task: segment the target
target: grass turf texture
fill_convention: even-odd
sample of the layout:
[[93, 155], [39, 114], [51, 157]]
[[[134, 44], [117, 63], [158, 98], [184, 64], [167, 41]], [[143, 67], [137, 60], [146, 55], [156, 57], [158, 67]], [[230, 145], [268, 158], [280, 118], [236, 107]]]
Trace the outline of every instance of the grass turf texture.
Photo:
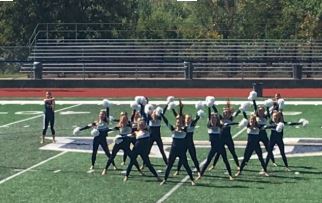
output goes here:
[[[161, 187], [145, 168], [148, 177], [141, 177], [134, 167], [128, 183], [123, 183], [120, 171], [109, 170], [107, 176], [101, 178], [100, 173], [106, 162], [105, 155], [98, 155], [96, 172], [92, 174], [86, 173], [90, 165], [90, 154], [76, 153], [68, 153], [53, 160], [7, 182], [0, 186], [0, 202], [96, 202], [100, 201], [111, 202], [155, 202], [179, 182], [186, 174], [183, 170], [180, 176], [173, 178], [169, 178], [169, 183]], [[258, 160], [251, 161], [243, 175], [232, 182], [228, 180], [221, 159], [216, 170], [206, 173], [204, 178], [199, 181], [197, 187], [192, 187], [187, 183], [178, 189], [167, 201], [172, 202], [190, 202], [194, 201], [211, 202], [215, 200], [223, 202], [232, 202], [262, 201], [273, 202], [278, 200], [282, 202], [292, 202], [301, 200], [318, 201], [321, 196], [320, 192], [322, 164], [319, 157], [289, 158], [289, 162], [294, 172], [285, 172], [282, 167], [275, 168], [270, 165], [271, 177], [262, 177], [257, 174], [260, 169]], [[40, 151], [39, 137], [41, 133], [42, 123], [42, 117], [12, 125], [8, 128], [0, 128], [0, 180], [16, 173], [15, 169], [24, 169], [59, 153], [48, 151]], [[322, 110], [319, 106], [299, 106], [287, 105], [285, 111], [297, 111], [303, 114], [295, 116], [286, 116], [286, 121], [296, 121], [302, 117], [307, 119], [311, 122], [307, 128], [286, 127], [284, 137], [322, 137], [322, 131], [319, 116]], [[91, 114], [77, 115], [62, 115], [56, 112], [56, 136], [70, 136], [74, 125], [83, 126], [96, 119], [101, 106], [93, 105], [81, 105], [65, 111], [89, 111]], [[39, 105], [0, 105], [0, 112], [8, 112], [8, 114], [0, 115], [0, 126], [36, 115], [14, 115], [15, 111], [42, 111], [43, 107]], [[208, 140], [205, 117], [198, 122], [199, 127], [195, 133], [195, 140]], [[111, 115], [117, 116], [122, 111], [130, 112], [130, 107], [126, 106], [112, 106]], [[163, 160], [159, 159], [151, 159], [158, 170], [164, 170]], [[198, 149], [199, 162], [205, 159], [208, 152], [208, 149]], [[187, 105], [183, 112], [195, 115], [195, 110], [192, 105]], [[166, 128], [162, 126], [162, 136], [169, 136], [171, 132]], [[244, 141], [247, 136], [245, 132], [235, 139]], [[173, 124], [174, 119], [172, 114], [169, 110], [166, 115]], [[56, 110], [67, 107], [72, 105], [57, 105]], [[116, 163], [120, 168], [121, 157], [117, 157]], [[238, 127], [232, 127], [233, 134], [239, 131]], [[80, 135], [89, 137], [89, 130]], [[243, 153], [243, 149], [237, 149], [240, 157]], [[232, 168], [236, 168], [233, 161], [230, 161]], [[58, 173], [52, 173], [56, 170], [62, 170]], [[295, 176], [295, 170], [301, 173]], [[239, 116], [236, 120], [238, 121], [243, 117]], [[278, 159], [278, 163], [282, 164], [282, 160]], [[223, 106], [218, 106], [219, 112]]]

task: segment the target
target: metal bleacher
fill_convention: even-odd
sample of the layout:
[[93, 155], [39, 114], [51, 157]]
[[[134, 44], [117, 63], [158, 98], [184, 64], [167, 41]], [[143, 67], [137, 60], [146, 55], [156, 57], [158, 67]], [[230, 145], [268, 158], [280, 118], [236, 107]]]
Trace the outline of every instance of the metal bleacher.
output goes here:
[[194, 78], [293, 78], [294, 67], [301, 67], [304, 78], [321, 78], [322, 74], [322, 41], [309, 42], [298, 40], [262, 40], [232, 39], [228, 40], [221, 39], [217, 40], [209, 39], [56, 39], [52, 39], [37, 39], [31, 49], [28, 60], [32, 62], [24, 64], [21, 68], [21, 72], [30, 72], [34, 61], [41, 62], [43, 66], [43, 73], [45, 77], [59, 77], [114, 78], [184, 78], [185, 69], [183, 63], [185, 61], [192, 62], [194, 67], [193, 74]]

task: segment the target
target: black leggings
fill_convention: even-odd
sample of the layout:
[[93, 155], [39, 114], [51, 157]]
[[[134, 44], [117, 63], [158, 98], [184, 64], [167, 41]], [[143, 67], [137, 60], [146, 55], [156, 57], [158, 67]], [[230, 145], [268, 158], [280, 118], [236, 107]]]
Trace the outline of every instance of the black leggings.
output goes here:
[[44, 114], [43, 121], [43, 130], [42, 135], [45, 136], [49, 125], [50, 123], [50, 127], [52, 135], [55, 135], [54, 125], [55, 123], [55, 118], [54, 114]]
[[283, 141], [283, 134], [281, 133], [275, 132], [277, 131], [272, 131], [272, 132], [269, 143], [269, 147], [268, 154], [266, 160], [266, 167], [268, 164], [270, 159], [272, 159], [273, 163], [275, 163], [273, 152], [274, 147], [276, 144], [279, 148], [280, 152], [281, 155], [285, 166], [288, 167], [288, 162], [285, 153], [285, 145]]
[[269, 149], [269, 140], [267, 135], [266, 130], [260, 130], [259, 137], [259, 142], [262, 142], [264, 144], [265, 148], [265, 149], [268, 153]]
[[[126, 153], [130, 158], [131, 154], [130, 145], [130, 141], [129, 137], [125, 136], [122, 138], [120, 138], [124, 140], [120, 143], [119, 144], [115, 143], [113, 147], [111, 156], [110, 157], [107, 162], [105, 169], [108, 169], [110, 165], [114, 160], [116, 156], [118, 151], [121, 150], [123, 150], [125, 154]], [[137, 165], [136, 166], [139, 170], [139, 165]]]
[[[187, 151], [189, 151], [190, 156], [194, 164], [194, 165], [198, 172], [200, 172], [199, 161], [197, 159], [196, 150], [195, 145], [193, 141], [193, 135], [189, 133], [188, 132], [185, 139], [186, 141]], [[182, 166], [182, 163], [180, 159], [177, 167], [177, 171], [181, 171], [180, 170]]]
[[[223, 144], [227, 146], [229, 150], [232, 155], [235, 162], [238, 167], [239, 167], [239, 163], [237, 155], [235, 149], [234, 143], [232, 138], [231, 135], [225, 134], [222, 135]], [[221, 154], [217, 153], [214, 160], [213, 165], [214, 167], [218, 161], [220, 155]]]
[[[132, 143], [134, 147], [136, 140], [136, 138], [131, 136], [130, 138], [129, 136], [130, 141], [130, 145]], [[128, 156], [124, 150], [123, 153], [123, 162], [125, 163]]]
[[[94, 136], [93, 143], [93, 148], [91, 162], [92, 160], [92, 166], [94, 166], [96, 161], [96, 157], [99, 145], [101, 145], [102, 149], [104, 150], [105, 154], [109, 159], [111, 155], [110, 153], [106, 139], [106, 137], [102, 136], [96, 136], [95, 138]], [[115, 165], [114, 160], [112, 163], [114, 167]]]
[[150, 161], [149, 156], [149, 148], [150, 138], [145, 138], [141, 139], [137, 139], [133, 149], [132, 151], [130, 164], [128, 166], [126, 172], [126, 176], [129, 176], [133, 165], [135, 165], [138, 167], [137, 157], [140, 155], [142, 159], [151, 172], [155, 177], [158, 177], [158, 175], [156, 171]]
[[166, 170], [164, 179], [167, 180], [168, 177], [172, 167], [175, 161], [176, 157], [179, 157], [179, 159], [182, 163], [186, 170], [191, 180], [193, 180], [192, 172], [191, 168], [190, 168], [187, 160], [186, 151], [185, 139], [179, 139], [173, 138], [173, 140], [169, 156], [168, 164]]
[[165, 164], [169, 163], [168, 162], [164, 149], [163, 143], [161, 137], [160, 131], [160, 127], [151, 127], [150, 130], [150, 145], [149, 154], [154, 143], [155, 142], [156, 142], [161, 154]]
[[201, 170], [201, 174], [202, 176], [209, 165], [211, 161], [216, 153], [222, 156], [224, 162], [227, 170], [230, 176], [232, 176], [232, 174], [229, 162], [227, 158], [226, 150], [225, 149], [222, 140], [220, 139], [220, 135], [215, 135], [211, 134], [209, 136], [211, 144], [211, 148], [208, 154], [206, 162], [203, 166]]
[[262, 155], [262, 151], [259, 142], [259, 135], [253, 135], [249, 134], [248, 136], [248, 140], [247, 145], [245, 149], [244, 158], [241, 164], [240, 168], [240, 172], [242, 171], [248, 161], [249, 161], [252, 154], [255, 151], [262, 166], [262, 167], [266, 173], [267, 172], [266, 165]]

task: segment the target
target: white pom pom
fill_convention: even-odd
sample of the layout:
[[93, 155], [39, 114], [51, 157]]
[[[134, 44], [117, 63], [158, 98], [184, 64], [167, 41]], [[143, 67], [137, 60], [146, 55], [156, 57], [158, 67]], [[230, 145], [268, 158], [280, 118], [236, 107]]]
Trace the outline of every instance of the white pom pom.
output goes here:
[[302, 118], [297, 122], [302, 123], [302, 126], [305, 127], [309, 124], [309, 121], [303, 118]]
[[166, 109], [170, 110], [174, 109], [176, 106], [175, 102], [171, 102], [168, 104], [168, 108]]
[[272, 99], [268, 99], [264, 101], [264, 104], [266, 107], [270, 107], [269, 108], [273, 106], [273, 100]]
[[209, 100], [205, 102], [205, 105], [208, 107], [212, 107], [214, 104], [215, 103]]
[[244, 118], [239, 122], [239, 125], [238, 126], [242, 128], [247, 127], [248, 123], [248, 120]]
[[199, 110], [204, 108], [204, 103], [202, 101], [198, 101], [195, 105], [195, 107], [198, 111]]
[[284, 127], [284, 123], [280, 122], [277, 124], [276, 131], [278, 132], [282, 132], [282, 131]]
[[197, 115], [202, 118], [205, 116], [205, 112], [204, 111], [200, 109], [200, 110], [197, 111]]
[[176, 99], [172, 96], [168, 96], [167, 99], [167, 103], [174, 102], [174, 99]]
[[143, 105], [147, 105], [147, 99], [144, 97], [142, 97], [141, 100], [141, 104]]
[[76, 127], [73, 131], [73, 135], [78, 136], [80, 133], [80, 127]]
[[163, 109], [162, 108], [158, 106], [155, 110], [157, 116], [161, 116], [162, 113], [163, 115]]
[[104, 108], [109, 108], [111, 106], [111, 102], [107, 99], [103, 99], [102, 104]]
[[280, 100], [279, 98], [277, 102], [279, 106], [279, 110], [283, 110], [285, 105], [285, 103], [284, 99], [280, 98]]
[[145, 105], [144, 113], [145, 112], [147, 114], [151, 114], [154, 109], [153, 105], [149, 104]]
[[134, 99], [137, 104], [139, 104], [146, 105], [147, 103], [147, 101], [145, 97], [143, 96], [136, 96]]
[[215, 97], [211, 96], [207, 96], [205, 100], [205, 101], [209, 101], [213, 103], [215, 102]]
[[140, 111], [141, 107], [136, 101], [134, 101], [130, 103], [130, 108], [131, 106], [132, 110]]
[[99, 131], [98, 130], [94, 128], [91, 132], [91, 135], [94, 136], [94, 137], [99, 135]]
[[251, 104], [250, 102], [244, 102], [246, 103], [242, 103], [239, 109], [242, 111], [246, 112], [249, 108], [250, 108]]
[[248, 100], [256, 100], [257, 96], [257, 92], [255, 91], [251, 91], [249, 94]]
[[113, 121], [114, 119], [114, 117], [110, 115], [109, 117], [109, 121]]
[[140, 104], [141, 102], [141, 100], [142, 96], [136, 96], [134, 99], [137, 104]]

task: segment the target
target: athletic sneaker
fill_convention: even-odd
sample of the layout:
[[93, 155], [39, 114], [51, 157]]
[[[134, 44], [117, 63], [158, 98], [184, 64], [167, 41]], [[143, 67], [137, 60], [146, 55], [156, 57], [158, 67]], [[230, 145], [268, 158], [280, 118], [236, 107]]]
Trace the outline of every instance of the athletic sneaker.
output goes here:
[[162, 185], [166, 184], [166, 180], [164, 180], [159, 184]]
[[173, 175], [174, 176], [175, 176], [179, 175], [179, 171], [175, 171]]

